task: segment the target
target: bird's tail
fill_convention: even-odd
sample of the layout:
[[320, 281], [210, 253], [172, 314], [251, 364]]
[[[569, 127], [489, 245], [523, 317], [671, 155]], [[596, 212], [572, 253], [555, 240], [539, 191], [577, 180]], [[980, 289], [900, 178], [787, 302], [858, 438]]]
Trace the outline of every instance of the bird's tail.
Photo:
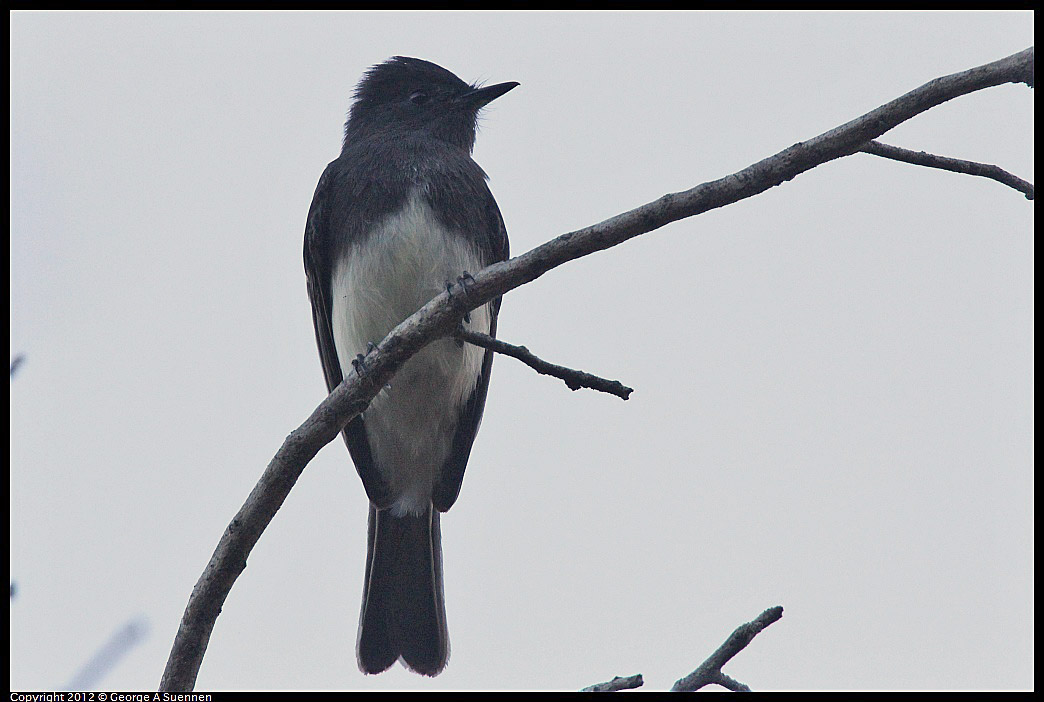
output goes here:
[[368, 554], [357, 646], [357, 658], [360, 669], [366, 674], [381, 673], [401, 658], [408, 668], [420, 674], [435, 676], [445, 668], [450, 652], [444, 604], [439, 513], [430, 506], [424, 514], [395, 517], [387, 510], [378, 510], [371, 504], [368, 525]]

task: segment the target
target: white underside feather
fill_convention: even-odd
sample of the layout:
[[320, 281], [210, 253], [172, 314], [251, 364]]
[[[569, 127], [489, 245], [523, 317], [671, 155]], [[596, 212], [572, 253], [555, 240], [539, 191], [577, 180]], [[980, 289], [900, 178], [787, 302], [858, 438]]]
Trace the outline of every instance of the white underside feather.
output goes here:
[[[483, 267], [476, 249], [463, 237], [442, 228], [422, 196], [415, 191], [400, 212], [383, 219], [365, 242], [354, 244], [333, 271], [331, 320], [336, 351], [344, 377], [352, 372], [352, 360], [372, 343], [379, 343], [390, 330], [446, 288], [446, 281], [456, 281], [463, 271], [475, 272]], [[435, 475], [449, 455], [461, 405], [468, 399], [479, 378], [484, 350], [469, 344], [459, 345], [453, 339], [442, 339], [427, 346], [400, 369], [387, 388], [374, 398], [364, 415], [373, 461], [394, 494], [393, 514], [421, 514], [430, 503]], [[471, 312], [467, 328], [487, 333], [490, 329], [490, 308], [488, 303]]]

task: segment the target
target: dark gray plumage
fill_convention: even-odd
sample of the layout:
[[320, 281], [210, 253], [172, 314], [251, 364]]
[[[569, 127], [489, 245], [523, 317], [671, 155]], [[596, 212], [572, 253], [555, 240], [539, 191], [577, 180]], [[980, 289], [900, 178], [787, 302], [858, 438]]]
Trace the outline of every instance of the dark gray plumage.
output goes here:
[[[395, 57], [370, 69], [358, 86], [346, 126], [342, 151], [321, 176], [307, 219], [304, 258], [317, 341], [328, 390], [335, 388], [352, 368], [351, 361], [462, 274], [508, 258], [508, 242], [503, 220], [480, 167], [471, 158], [478, 110], [518, 84], [512, 82], [481, 88], [469, 85], [438, 65], [413, 58]], [[357, 647], [358, 664], [364, 673], [380, 673], [401, 658], [409, 669], [434, 676], [445, 667], [449, 651], [443, 594], [439, 513], [448, 510], [456, 500], [484, 406], [493, 353], [444, 339], [430, 345], [408, 361], [365, 412], [347, 425], [342, 433], [370, 501], [366, 574]], [[465, 326], [495, 335], [500, 299], [473, 310]]]

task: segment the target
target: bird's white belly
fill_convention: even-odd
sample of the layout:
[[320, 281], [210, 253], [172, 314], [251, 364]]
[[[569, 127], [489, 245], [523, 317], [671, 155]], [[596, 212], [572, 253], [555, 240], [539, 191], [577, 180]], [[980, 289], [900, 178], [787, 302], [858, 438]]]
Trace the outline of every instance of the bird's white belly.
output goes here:
[[[384, 218], [365, 242], [354, 244], [333, 271], [331, 320], [335, 345], [343, 376], [349, 376], [356, 354], [365, 354], [368, 343], [379, 343], [393, 328], [442, 291], [448, 281], [456, 281], [463, 271], [475, 272], [483, 267], [476, 250], [463, 238], [440, 226], [423, 197], [414, 193], [399, 213]], [[443, 338], [425, 347], [403, 366], [363, 414], [375, 466], [392, 489], [394, 514], [421, 513], [430, 504], [433, 482], [451, 450], [460, 408], [477, 384], [484, 353], [481, 348]], [[487, 304], [471, 312], [467, 328], [488, 333], [490, 328], [490, 308]]]

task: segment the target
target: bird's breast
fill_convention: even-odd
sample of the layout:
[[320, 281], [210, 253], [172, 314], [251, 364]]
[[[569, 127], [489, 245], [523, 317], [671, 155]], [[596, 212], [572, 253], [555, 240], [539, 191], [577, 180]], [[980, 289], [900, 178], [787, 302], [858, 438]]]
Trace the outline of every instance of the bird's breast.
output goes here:
[[[478, 249], [462, 234], [443, 227], [419, 190], [408, 196], [402, 209], [381, 219], [366, 236], [350, 244], [333, 267], [331, 323], [338, 357], [345, 378], [352, 372], [352, 360], [360, 353], [365, 354], [368, 343], [379, 343], [393, 328], [442, 291], [465, 271], [474, 272], [484, 267]], [[391, 387], [378, 394], [364, 415], [375, 464], [400, 498], [400, 511], [416, 512], [429, 504], [432, 480], [449, 454], [460, 409], [474, 389], [481, 371], [483, 349], [449, 339], [435, 341], [409, 360], [391, 381]], [[468, 328], [488, 333], [490, 326], [490, 305], [472, 311]]]

